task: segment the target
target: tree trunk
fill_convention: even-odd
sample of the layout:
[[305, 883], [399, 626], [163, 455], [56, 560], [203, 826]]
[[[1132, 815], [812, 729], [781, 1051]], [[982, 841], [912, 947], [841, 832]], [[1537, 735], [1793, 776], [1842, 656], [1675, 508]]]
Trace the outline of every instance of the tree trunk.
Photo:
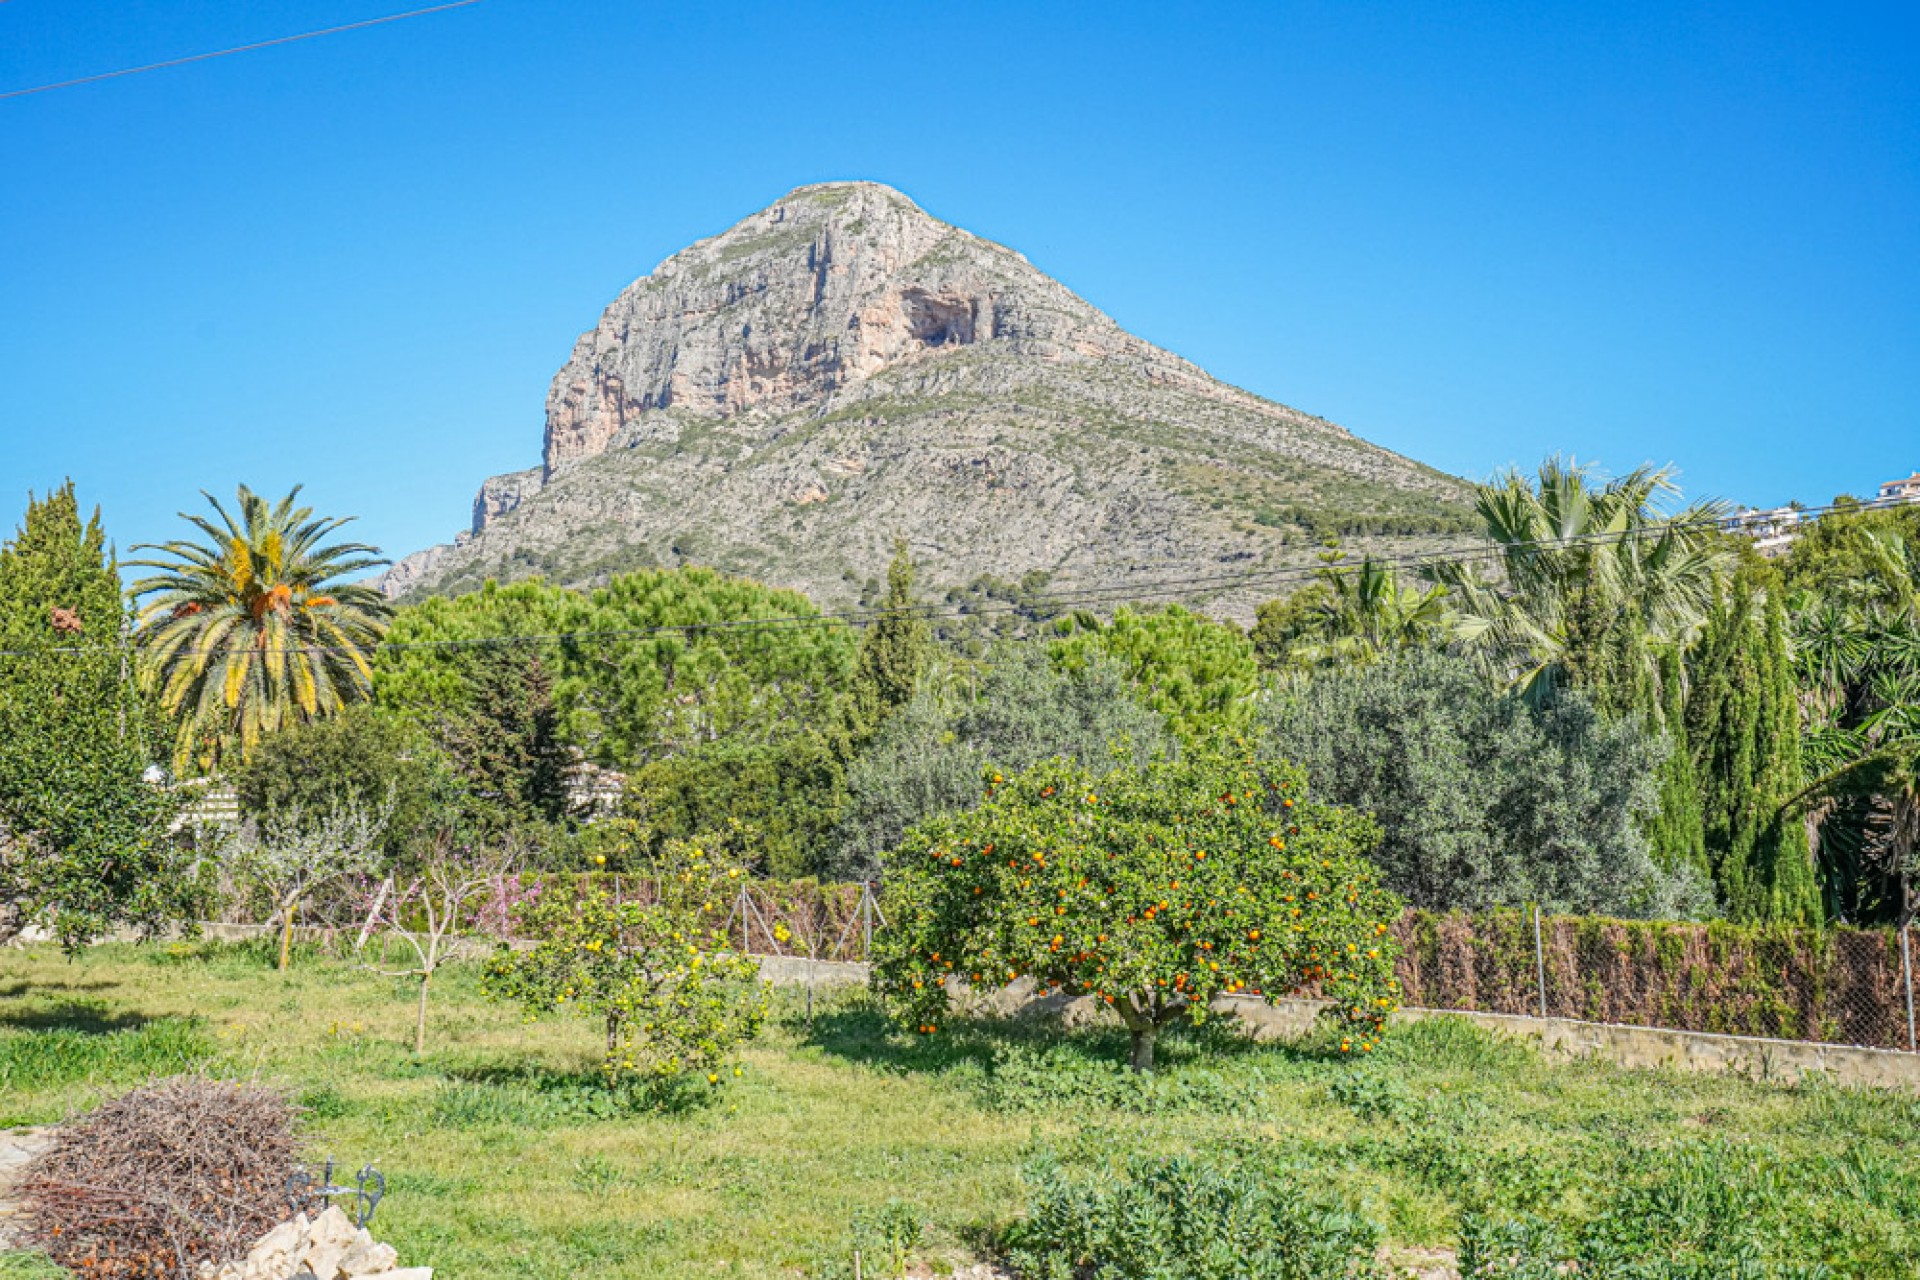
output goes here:
[[618, 1053], [621, 1019], [618, 1014], [610, 1013], [606, 1020], [606, 1040], [605, 1075], [609, 1086], [616, 1084], [618, 1076]]
[[417, 1055], [424, 1051], [424, 1043], [429, 991], [433, 970], [429, 967], [422, 970], [417, 1010], [413, 1052]]
[[1152, 1072], [1154, 1065], [1154, 1051], [1158, 1028], [1149, 1022], [1143, 1026], [1134, 1028], [1131, 1033], [1131, 1047], [1129, 1065], [1133, 1071], [1141, 1073]]
[[291, 936], [295, 911], [299, 900], [296, 898], [288, 903], [283, 913], [282, 935], [277, 967], [280, 972], [285, 972], [289, 965]]

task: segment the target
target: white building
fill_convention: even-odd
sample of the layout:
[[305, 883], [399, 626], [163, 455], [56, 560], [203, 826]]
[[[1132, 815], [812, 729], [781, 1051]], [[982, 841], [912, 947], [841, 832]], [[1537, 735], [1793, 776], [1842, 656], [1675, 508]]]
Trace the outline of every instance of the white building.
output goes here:
[[1876, 500], [1880, 502], [1892, 502], [1899, 503], [1920, 500], [1920, 472], [1916, 472], [1904, 479], [1890, 481], [1880, 484]]
[[1719, 524], [1722, 531], [1749, 537], [1760, 555], [1769, 557], [1784, 554], [1798, 531], [1798, 526], [1805, 517], [1800, 509], [1791, 505], [1769, 509], [1742, 509], [1722, 519]]

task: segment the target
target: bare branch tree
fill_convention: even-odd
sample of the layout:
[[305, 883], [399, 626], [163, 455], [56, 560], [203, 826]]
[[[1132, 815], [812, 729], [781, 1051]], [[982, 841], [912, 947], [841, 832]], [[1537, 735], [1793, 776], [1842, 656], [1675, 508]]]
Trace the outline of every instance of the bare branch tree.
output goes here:
[[[516, 876], [525, 856], [515, 841], [496, 848], [472, 848], [459, 844], [445, 831], [435, 841], [411, 880], [397, 893], [384, 893], [370, 920], [383, 923], [411, 950], [415, 964], [399, 970], [368, 966], [388, 977], [418, 977], [419, 983], [413, 1050], [416, 1054], [424, 1051], [429, 992], [435, 972], [458, 951], [463, 926], [472, 925], [485, 899], [499, 891], [503, 883]], [[408, 928], [412, 916], [424, 928]]]
[[384, 834], [394, 809], [391, 799], [372, 810], [350, 800], [322, 816], [309, 815], [295, 807], [267, 823], [249, 823], [222, 838], [220, 857], [228, 876], [237, 884], [262, 895], [273, 907], [266, 924], [280, 923], [282, 931], [278, 967], [285, 970], [289, 960], [292, 926], [299, 903], [319, 890], [350, 875], [371, 873], [378, 868]]

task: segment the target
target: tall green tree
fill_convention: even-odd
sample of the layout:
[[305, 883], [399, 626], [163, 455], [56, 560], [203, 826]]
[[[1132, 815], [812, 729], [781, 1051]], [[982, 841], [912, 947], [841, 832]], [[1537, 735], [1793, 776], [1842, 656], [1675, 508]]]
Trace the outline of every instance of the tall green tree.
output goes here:
[[1317, 795], [1376, 816], [1385, 836], [1372, 854], [1388, 887], [1418, 907], [1470, 909], [1535, 902], [1565, 912], [1652, 918], [1692, 917], [1712, 909], [1709, 883], [1689, 867], [1667, 870], [1652, 857], [1647, 828], [1655, 803], [1660, 740], [1638, 720], [1600, 716], [1584, 694], [1572, 689], [1537, 707], [1516, 692], [1496, 689], [1470, 664], [1453, 656], [1417, 650], [1355, 671], [1318, 672], [1298, 687], [1281, 690], [1261, 711], [1256, 740], [1264, 755], [1296, 762], [1306, 770]]
[[881, 602], [879, 616], [869, 624], [863, 638], [854, 680], [855, 709], [864, 726], [875, 727], [912, 696], [931, 654], [930, 623], [916, 603], [913, 590], [914, 570], [905, 540], [897, 540], [888, 571], [886, 592]]
[[216, 520], [181, 513], [201, 536], [138, 546], [154, 556], [129, 563], [155, 572], [133, 584], [133, 595], [143, 602], [139, 615], [142, 668], [160, 703], [176, 721], [175, 768], [208, 767], [249, 754], [265, 735], [297, 721], [318, 719], [370, 695], [374, 651], [390, 610], [378, 590], [347, 578], [385, 563], [372, 545], [326, 541], [351, 519], [316, 517], [310, 507], [296, 506], [299, 486], [275, 504], [240, 486], [235, 515], [209, 494]]
[[1566, 689], [1581, 690], [1603, 715], [1632, 717], [1666, 738], [1669, 747], [1656, 775], [1660, 803], [1648, 820], [1656, 860], [1669, 869], [1701, 865], [1705, 854], [1695, 758], [1699, 745], [1687, 742], [1684, 654], [1699, 634], [1722, 582], [1734, 567], [1739, 550], [1714, 527], [1722, 505], [1697, 502], [1671, 512], [1666, 505], [1679, 493], [1669, 470], [1644, 467], [1611, 479], [1589, 466], [1554, 456], [1529, 477], [1515, 468], [1476, 488], [1475, 507], [1498, 562], [1492, 575], [1462, 562], [1438, 562], [1425, 573], [1448, 590], [1449, 625], [1456, 643], [1489, 673], [1538, 706]]
[[1690, 661], [1693, 678], [1686, 704], [1680, 749], [1689, 751], [1698, 783], [1703, 847], [1728, 913], [1736, 919], [1817, 924], [1824, 917], [1803, 821], [1781, 808], [1806, 785], [1801, 754], [1799, 694], [1783, 601], [1784, 585], [1776, 570], [1756, 560], [1744, 566], [1718, 595]]
[[801, 594], [698, 568], [627, 573], [588, 593], [531, 580], [408, 605], [398, 612], [374, 676], [379, 703], [434, 730], [447, 719], [487, 713], [496, 681], [528, 672], [533, 658], [550, 681], [557, 741], [607, 767], [629, 770], [721, 740], [771, 741], [795, 729], [841, 718], [859, 648], [853, 628], [827, 619]]
[[1804, 720], [1804, 751], [1811, 782], [1788, 810], [1807, 813], [1816, 825], [1819, 868], [1827, 913], [1833, 918], [1859, 923], [1894, 922], [1913, 916], [1920, 871], [1920, 507], [1867, 508], [1843, 502], [1796, 541], [1785, 570], [1797, 596], [1795, 631]]
[[148, 709], [126, 678], [123, 598], [97, 511], [84, 521], [70, 483], [43, 498], [32, 499], [15, 538], [0, 547], [0, 942], [40, 918], [70, 947], [120, 926], [154, 930], [190, 913], [194, 883], [167, 831], [175, 806], [168, 793], [146, 780]]

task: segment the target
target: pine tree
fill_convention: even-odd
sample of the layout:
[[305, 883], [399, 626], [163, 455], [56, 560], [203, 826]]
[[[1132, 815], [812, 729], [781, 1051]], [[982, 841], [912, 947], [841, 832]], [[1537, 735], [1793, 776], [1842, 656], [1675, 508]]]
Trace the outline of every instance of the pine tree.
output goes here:
[[915, 605], [913, 594], [914, 571], [905, 540], [898, 539], [888, 571], [886, 591], [878, 618], [869, 625], [862, 642], [855, 674], [854, 708], [862, 725], [871, 730], [911, 697], [930, 656], [931, 639], [928, 621]]

